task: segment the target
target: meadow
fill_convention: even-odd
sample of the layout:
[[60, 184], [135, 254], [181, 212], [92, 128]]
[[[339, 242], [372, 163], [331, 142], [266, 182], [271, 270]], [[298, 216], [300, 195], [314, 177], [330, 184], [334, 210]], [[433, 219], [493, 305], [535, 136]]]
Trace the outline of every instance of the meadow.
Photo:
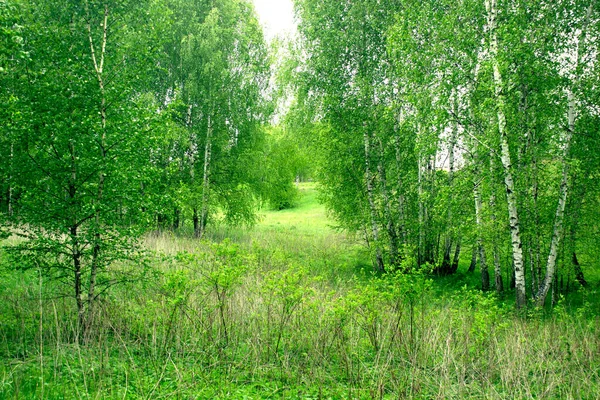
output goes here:
[[210, 232], [210, 238], [200, 242], [185, 234], [155, 233], [144, 238], [148, 254], [143, 265], [114, 266], [125, 279], [105, 292], [94, 310], [91, 329], [80, 339], [76, 333], [76, 310], [73, 298], [55, 295], [61, 291], [60, 282], [44, 279], [37, 270], [17, 271], [3, 253], [0, 274], [0, 399], [381, 399], [520, 398], [561, 399], [598, 398], [600, 391], [600, 331], [598, 281], [592, 275], [590, 288], [561, 299], [551, 311], [532, 308], [517, 313], [513, 300], [478, 290], [478, 277], [467, 274], [468, 260], [461, 261], [459, 271], [454, 277], [438, 278], [416, 271], [410, 274], [392, 273], [382, 276], [372, 274], [370, 256], [359, 239], [336, 229], [317, 199], [314, 184], [303, 184], [297, 206], [287, 211], [262, 211], [260, 222], [252, 229], [221, 227]]

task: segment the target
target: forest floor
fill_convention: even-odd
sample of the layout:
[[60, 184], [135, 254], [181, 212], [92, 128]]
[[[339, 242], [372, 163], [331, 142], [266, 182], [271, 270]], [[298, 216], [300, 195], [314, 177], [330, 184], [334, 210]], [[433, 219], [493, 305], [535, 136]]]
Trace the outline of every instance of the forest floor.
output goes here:
[[553, 311], [531, 309], [516, 314], [512, 300], [479, 291], [477, 274], [467, 274], [468, 260], [464, 260], [454, 277], [434, 278], [418, 273], [381, 276], [372, 275], [370, 257], [359, 239], [336, 230], [317, 199], [314, 183], [301, 185], [301, 196], [294, 210], [263, 211], [261, 220], [254, 229], [219, 228], [203, 243], [180, 234], [149, 235], [144, 242], [152, 252], [145, 266], [122, 266], [139, 277], [111, 288], [94, 310], [87, 335], [80, 341], [74, 339], [74, 307], [72, 299], [55, 295], [63, 288], [57, 282], [41, 280], [37, 271], [16, 271], [4, 262], [0, 272], [0, 398], [89, 399], [262, 399], [545, 398], [597, 398], [600, 388], [600, 313], [597, 286], [560, 299]]

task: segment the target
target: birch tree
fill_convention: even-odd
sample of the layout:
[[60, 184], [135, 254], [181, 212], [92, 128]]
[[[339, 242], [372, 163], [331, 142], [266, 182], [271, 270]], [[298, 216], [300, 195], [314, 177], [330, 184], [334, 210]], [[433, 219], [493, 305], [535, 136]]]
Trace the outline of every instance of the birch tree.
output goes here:
[[185, 158], [188, 174], [183, 190], [186, 195], [183, 201], [191, 210], [195, 237], [202, 238], [210, 219], [217, 207], [225, 211], [226, 220], [230, 222], [252, 222], [254, 216], [251, 184], [255, 175], [246, 163], [251, 161], [251, 149], [256, 143], [255, 136], [260, 135], [260, 124], [266, 121], [269, 113], [269, 104], [263, 98], [269, 75], [267, 52], [261, 30], [250, 6], [243, 1], [223, 0], [213, 4], [189, 2], [174, 3], [170, 6], [186, 23], [176, 31], [168, 59], [169, 83], [165, 90], [174, 96], [168, 100], [176, 121], [187, 130]]
[[520, 231], [520, 224], [513, 175], [513, 168], [509, 146], [505, 110], [505, 105], [504, 84], [502, 74], [500, 67], [500, 56], [498, 50], [498, 9], [496, 0], [486, 0], [486, 8], [488, 15], [489, 43], [490, 56], [492, 61], [494, 86], [497, 114], [498, 130], [500, 137], [500, 149], [501, 159], [504, 170], [504, 181], [506, 190], [506, 194], [511, 235], [513, 262], [516, 285], [516, 302], [518, 309], [526, 305], [526, 297], [525, 276], [523, 254], [523, 248]]
[[[144, 200], [138, 193], [144, 179], [153, 179], [142, 173], [153, 139], [151, 106], [141, 95], [143, 71], [150, 63], [147, 52], [153, 48], [145, 39], [154, 39], [154, 35], [142, 22], [142, 14], [134, 3], [90, 2], [78, 4], [67, 2], [42, 2], [28, 8], [24, 18], [26, 49], [30, 54], [17, 88], [19, 95], [19, 110], [26, 117], [20, 126], [14, 150], [19, 152], [19, 164], [15, 182], [22, 192], [12, 220], [25, 240], [10, 250], [21, 267], [36, 267], [67, 285], [76, 305], [78, 338], [84, 338], [93, 323], [93, 305], [104, 290], [127, 276], [107, 270], [117, 260], [124, 262], [140, 259], [136, 239], [143, 225], [131, 226], [131, 220], [143, 221]], [[148, 4], [150, 19], [157, 10]]]
[[560, 162], [562, 166], [562, 174], [557, 208], [556, 209], [548, 258], [546, 264], [546, 271], [545, 276], [539, 287], [538, 291], [535, 295], [535, 299], [538, 306], [544, 306], [548, 292], [554, 281], [559, 245], [564, 233], [564, 226], [563, 222], [569, 189], [569, 179], [570, 171], [569, 160], [572, 137], [576, 131], [577, 105], [575, 93], [579, 88], [583, 72], [586, 68], [586, 56], [588, 33], [590, 21], [593, 17], [594, 3], [590, 3], [585, 10], [585, 13], [577, 30], [578, 36], [574, 39], [573, 62], [571, 69], [569, 84], [566, 89], [567, 95], [567, 113], [568, 125], [561, 134], [560, 143], [563, 149], [563, 153]]
[[[577, 168], [577, 183], [593, 169], [593, 157], [583, 157], [578, 148], [596, 148], [587, 138], [597, 119], [597, 108], [592, 97], [596, 87], [597, 32], [598, 19], [587, 1], [527, 2], [490, 0], [418, 2], [407, 0], [372, 2], [368, 0], [350, 3], [316, 2], [298, 1], [306, 64], [299, 75], [301, 79], [299, 98], [311, 100], [313, 119], [323, 123], [325, 136], [317, 138], [325, 148], [319, 175], [327, 201], [344, 227], [363, 232], [373, 248], [374, 266], [378, 265], [380, 247], [391, 260], [400, 241], [414, 253], [418, 265], [431, 265], [436, 273], [453, 273], [460, 249], [461, 230], [471, 233], [474, 258], [480, 261], [482, 289], [490, 288], [488, 264], [493, 265], [496, 291], [504, 291], [502, 271], [511, 272], [507, 277], [515, 282], [517, 308], [525, 307], [529, 293], [539, 302], [555, 280], [566, 223], [575, 228], [569, 207], [569, 186], [574, 165], [587, 165], [586, 173]], [[468, 186], [471, 193], [469, 205], [461, 201]], [[576, 247], [577, 235], [572, 233], [569, 246]], [[392, 11], [394, 18], [380, 15], [382, 10]], [[570, 262], [582, 272], [579, 258]], [[543, 272], [542, 252], [548, 254]], [[510, 249], [510, 257], [503, 258], [504, 249]], [[593, 202], [591, 193], [582, 203]], [[456, 158], [465, 160], [464, 165], [457, 165]], [[501, 217], [500, 210], [506, 208], [506, 218]], [[502, 185], [505, 196], [496, 192]], [[587, 192], [579, 185], [579, 193]]]

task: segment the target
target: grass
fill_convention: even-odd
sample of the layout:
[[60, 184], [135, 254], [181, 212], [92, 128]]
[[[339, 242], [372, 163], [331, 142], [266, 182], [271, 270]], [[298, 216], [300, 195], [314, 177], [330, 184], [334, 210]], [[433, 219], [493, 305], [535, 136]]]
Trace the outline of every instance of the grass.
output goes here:
[[[314, 186], [305, 184], [298, 209], [283, 211], [264, 211], [264, 217], [254, 230], [215, 230], [210, 241], [200, 242], [189, 238], [167, 235], [147, 237], [146, 246], [156, 252], [147, 278], [113, 287], [94, 311], [91, 334], [83, 344], [74, 340], [74, 307], [72, 299], [56, 297], [58, 283], [40, 280], [36, 271], [17, 272], [6, 267], [0, 270], [0, 398], [91, 399], [269, 399], [540, 398], [596, 398], [600, 390], [600, 323], [597, 302], [584, 301], [576, 308], [562, 302], [549, 315], [535, 309], [516, 316], [511, 305], [473, 288], [467, 276], [433, 280], [421, 274], [378, 277], [369, 274], [369, 259], [356, 240], [332, 229], [323, 207], [316, 202]], [[598, 296], [592, 289], [584, 297]]]
[[[300, 198], [293, 209], [273, 210], [267, 208], [260, 211], [257, 225], [253, 228], [231, 227], [222, 226], [214, 228], [209, 234], [210, 240], [218, 242], [227, 239], [239, 244], [249, 251], [259, 250], [270, 252], [305, 265], [315, 274], [326, 276], [332, 280], [349, 279], [358, 275], [362, 276], [372, 268], [369, 253], [360, 239], [336, 229], [335, 221], [328, 215], [324, 205], [319, 203], [316, 183], [312, 182], [299, 183]], [[166, 249], [157, 242], [148, 243], [151, 248]], [[173, 249], [173, 243], [167, 242], [166, 247]], [[191, 239], [182, 240], [194, 243]]]
[[289, 232], [297, 232], [308, 235], [316, 235], [326, 236], [335, 233], [334, 226], [334, 221], [328, 218], [325, 207], [318, 202], [317, 197], [316, 183], [310, 182], [298, 184], [300, 196], [294, 208], [290, 209], [276, 211], [270, 210], [263, 210], [260, 214], [260, 222], [255, 229], [266, 231], [281, 230]]

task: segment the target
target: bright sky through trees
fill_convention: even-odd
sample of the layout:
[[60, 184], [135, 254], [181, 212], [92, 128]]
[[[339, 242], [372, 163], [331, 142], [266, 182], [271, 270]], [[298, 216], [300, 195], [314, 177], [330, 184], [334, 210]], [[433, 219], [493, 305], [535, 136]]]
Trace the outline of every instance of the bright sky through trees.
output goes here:
[[264, 27], [265, 37], [268, 42], [278, 35], [284, 35], [296, 32], [296, 26], [293, 13], [293, 5], [291, 0], [253, 0], [253, 2], [261, 23]]

